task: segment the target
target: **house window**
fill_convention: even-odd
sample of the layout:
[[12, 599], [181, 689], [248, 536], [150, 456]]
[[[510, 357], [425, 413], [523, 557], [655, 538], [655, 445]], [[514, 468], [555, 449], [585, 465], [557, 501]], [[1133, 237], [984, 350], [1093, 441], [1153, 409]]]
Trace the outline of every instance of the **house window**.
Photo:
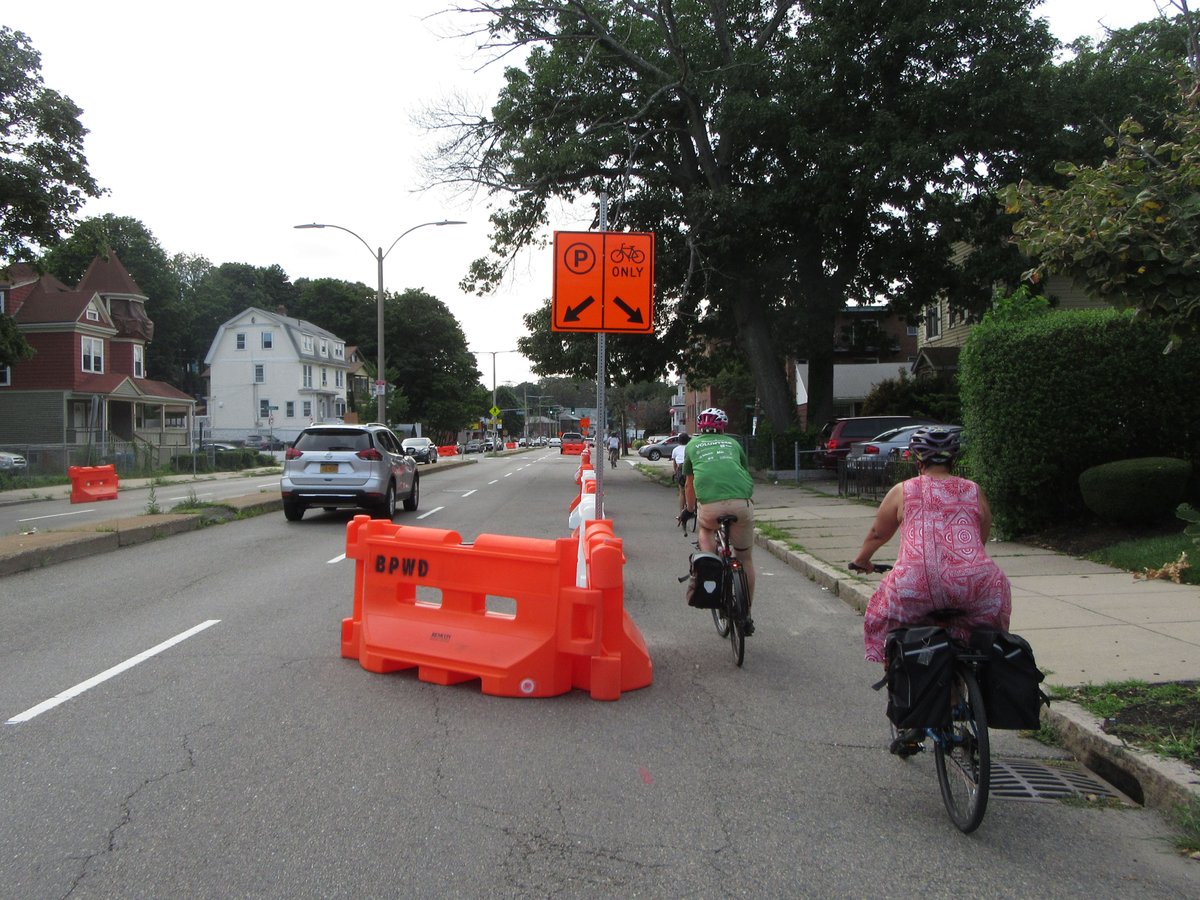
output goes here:
[[308, 334], [302, 334], [302, 339], [301, 344], [303, 353], [311, 355], [314, 350], [314, 340], [312, 336]]
[[246, 349], [246, 333], [237, 333], [235, 337], [235, 346], [237, 350], [241, 351]]
[[335, 370], [335, 386], [338, 388], [342, 388], [344, 385], [344, 375], [343, 371], [339, 369], [340, 370]]
[[925, 336], [926, 340], [934, 339], [940, 336], [941, 330], [940, 310], [938, 304], [931, 304], [925, 308], [924, 314], [925, 324]]
[[270, 403], [269, 399], [259, 399], [259, 419], [270, 419]]
[[269, 331], [265, 331], [261, 333], [261, 343], [262, 349], [267, 350], [273, 349], [273, 332]]
[[341, 360], [345, 358], [345, 348], [343, 343], [335, 343], [333, 349], [334, 358]]
[[328, 345], [328, 341], [325, 339], [321, 339], [320, 344], [320, 355], [323, 357], [328, 357], [329, 353]]
[[138, 345], [134, 345], [133, 350], [133, 373], [134, 377], [141, 378], [145, 377], [144, 368], [144, 347]]
[[313, 385], [313, 367], [310, 365], [304, 365], [302, 368], [302, 387], [311, 389]]
[[103, 340], [87, 336], [81, 338], [82, 352], [82, 371], [100, 374], [104, 372], [104, 362], [103, 357], [104, 353]]
[[85, 314], [88, 321], [99, 321], [100, 318], [98, 310], [89, 305]]
[[285, 416], [288, 418], [294, 418], [295, 414], [295, 401], [286, 401], [285, 406]]
[[181, 412], [167, 412], [164, 418], [165, 428], [180, 429], [186, 427], [187, 421], [186, 413]]
[[323, 388], [328, 386], [328, 372], [325, 367], [321, 367], [321, 385]]
[[6, 311], [6, 305], [7, 291], [3, 289], [0, 289], [0, 314], [4, 314]]
[[11, 386], [11, 368], [8, 366], [0, 367], [0, 387], [4, 387]]
[[918, 337], [918, 325], [907, 325], [907, 336], [912, 337]]
[[265, 369], [264, 364], [254, 364], [254, 382], [260, 384], [265, 383]]
[[312, 418], [312, 401], [302, 401], [302, 416], [306, 418]]

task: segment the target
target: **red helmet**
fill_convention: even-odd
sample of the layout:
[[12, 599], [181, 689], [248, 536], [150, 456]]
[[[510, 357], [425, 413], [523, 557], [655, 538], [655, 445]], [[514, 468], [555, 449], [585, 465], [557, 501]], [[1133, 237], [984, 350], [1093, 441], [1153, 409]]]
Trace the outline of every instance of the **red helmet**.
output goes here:
[[718, 408], [708, 408], [699, 413], [697, 417], [697, 430], [701, 432], [710, 432], [723, 433], [728, 425], [728, 417], [724, 411]]

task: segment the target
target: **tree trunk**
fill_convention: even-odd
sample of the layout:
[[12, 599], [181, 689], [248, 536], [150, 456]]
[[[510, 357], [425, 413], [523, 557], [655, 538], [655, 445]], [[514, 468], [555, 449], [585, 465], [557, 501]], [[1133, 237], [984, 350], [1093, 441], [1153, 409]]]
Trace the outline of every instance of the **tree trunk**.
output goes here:
[[744, 352], [754, 378], [758, 401], [772, 428], [781, 434], [796, 423], [796, 404], [788, 389], [785, 370], [773, 341], [770, 328], [763, 313], [762, 300], [753, 281], [744, 280], [734, 288], [734, 309], [738, 341]]

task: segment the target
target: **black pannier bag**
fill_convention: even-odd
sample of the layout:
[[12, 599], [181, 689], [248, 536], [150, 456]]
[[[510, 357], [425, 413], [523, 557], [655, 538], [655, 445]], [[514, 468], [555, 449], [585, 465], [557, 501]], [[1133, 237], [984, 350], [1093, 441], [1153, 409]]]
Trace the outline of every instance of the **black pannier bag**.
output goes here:
[[888, 633], [885, 643], [887, 674], [885, 680], [888, 690], [887, 717], [898, 729], [919, 728], [944, 728], [950, 726], [950, 706], [954, 653], [949, 634], [941, 627], [923, 626], [896, 629]]
[[1001, 631], [979, 630], [972, 634], [970, 644], [972, 649], [986, 656], [986, 662], [980, 669], [979, 679], [989, 728], [1035, 730], [1040, 727], [1040, 708], [1050, 702], [1039, 686], [1044, 677], [1037, 667], [1030, 644], [1021, 637]]
[[714, 553], [704, 552], [696, 552], [689, 558], [689, 575], [687, 581], [686, 599], [690, 607], [705, 609], [713, 609], [720, 608], [722, 601], [722, 582], [724, 575], [724, 568], [721, 558]]

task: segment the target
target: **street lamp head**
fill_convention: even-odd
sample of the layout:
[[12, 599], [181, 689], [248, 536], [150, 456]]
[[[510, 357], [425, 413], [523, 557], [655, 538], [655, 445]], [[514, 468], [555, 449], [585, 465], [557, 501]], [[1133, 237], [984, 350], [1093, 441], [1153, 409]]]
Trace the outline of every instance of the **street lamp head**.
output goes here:
[[467, 224], [466, 220], [443, 220], [432, 224], [439, 226]]
[[294, 228], [297, 229], [322, 229], [326, 227], [326, 225], [314, 222], [314, 223], [303, 224], [295, 225]]

